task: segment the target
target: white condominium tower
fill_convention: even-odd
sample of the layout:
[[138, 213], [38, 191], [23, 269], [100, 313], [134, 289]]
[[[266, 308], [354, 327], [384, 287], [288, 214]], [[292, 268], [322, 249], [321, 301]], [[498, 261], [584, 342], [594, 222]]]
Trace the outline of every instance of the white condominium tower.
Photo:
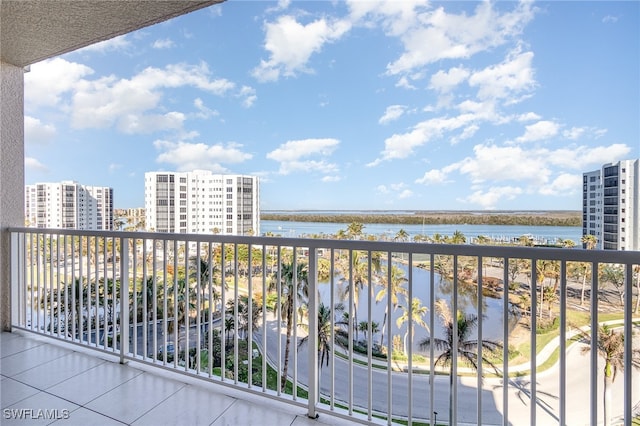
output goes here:
[[615, 250], [640, 250], [640, 206], [639, 202], [640, 184], [640, 159], [604, 164], [601, 169], [583, 174], [583, 235], [594, 235], [597, 240], [596, 249]]
[[88, 230], [113, 230], [113, 189], [109, 187], [85, 186], [73, 181], [63, 181], [58, 183], [38, 183], [25, 186], [25, 218], [27, 226], [41, 228], [58, 228]]
[[146, 228], [151, 231], [162, 232], [238, 235], [260, 235], [259, 210], [259, 182], [257, 177], [242, 175], [224, 175], [202, 170], [197, 170], [190, 172], [145, 172], [145, 198]]

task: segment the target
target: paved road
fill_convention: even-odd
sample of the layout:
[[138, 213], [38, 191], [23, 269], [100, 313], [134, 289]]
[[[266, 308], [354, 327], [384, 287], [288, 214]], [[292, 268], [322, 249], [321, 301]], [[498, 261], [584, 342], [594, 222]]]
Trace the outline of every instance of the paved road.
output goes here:
[[[387, 412], [387, 386], [389, 373], [385, 370], [371, 369], [353, 362], [353, 377], [349, 373], [349, 362], [336, 356], [333, 398], [343, 403], [350, 400], [350, 389], [353, 395], [353, 406], [365, 411], [369, 405], [368, 398], [372, 395], [371, 407], [374, 411]], [[590, 394], [589, 367], [590, 356], [580, 354], [581, 344], [573, 344], [567, 351], [566, 415], [568, 424], [590, 424]], [[413, 403], [411, 410], [414, 418], [429, 418], [432, 411], [438, 412], [438, 420], [448, 421], [449, 393], [449, 376], [434, 376], [434, 407], [429, 406], [430, 385], [428, 375], [413, 374], [411, 390]], [[559, 366], [555, 367], [537, 375], [536, 424], [559, 424], [559, 385], [560, 375]], [[530, 376], [510, 379], [508, 390], [508, 414], [510, 425], [529, 425], [531, 418]], [[502, 405], [503, 384], [501, 379], [486, 378], [482, 386], [482, 424], [502, 424], [504, 410]], [[458, 423], [477, 424], [477, 383], [475, 377], [459, 377], [458, 382]], [[409, 377], [407, 373], [395, 373], [391, 374], [392, 390], [392, 411], [395, 416], [408, 416]], [[620, 375], [613, 385], [613, 417], [622, 416], [623, 379]], [[274, 363], [277, 359], [276, 321], [269, 321], [268, 326], [268, 340], [267, 351], [269, 360]], [[307, 384], [307, 345], [298, 348], [298, 383]], [[323, 395], [331, 395], [331, 366], [324, 366], [321, 372], [321, 391]], [[604, 360], [598, 365], [598, 393], [602, 394]], [[640, 380], [633, 380], [633, 396], [640, 396]], [[286, 336], [283, 326], [280, 337], [283, 355]], [[290, 360], [289, 375], [293, 376], [293, 356]], [[602, 405], [598, 407], [600, 421], [602, 421]], [[372, 387], [370, 391], [368, 384], [369, 372], [371, 376]], [[260, 333], [256, 332], [256, 340], [261, 341]]]

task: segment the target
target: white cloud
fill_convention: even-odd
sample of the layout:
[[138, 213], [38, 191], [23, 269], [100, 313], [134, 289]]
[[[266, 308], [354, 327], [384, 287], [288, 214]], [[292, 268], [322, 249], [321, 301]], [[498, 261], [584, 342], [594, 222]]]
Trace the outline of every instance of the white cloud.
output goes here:
[[323, 183], [324, 182], [328, 183], [332, 182], [337, 182], [341, 180], [341, 177], [339, 176], [325, 176], [321, 179]]
[[541, 151], [548, 155], [552, 155], [547, 150], [525, 150], [519, 146], [509, 146], [503, 147], [495, 145], [485, 145], [481, 144], [474, 147], [474, 157], [468, 157], [454, 165], [461, 174], [468, 175], [475, 184], [487, 181], [531, 181], [541, 183], [546, 182], [551, 172], [548, 159], [541, 155]]
[[540, 120], [541, 118], [542, 117], [537, 114], [532, 112], [528, 112], [528, 113], [521, 114], [516, 117], [516, 121], [522, 122]]
[[333, 42], [339, 39], [350, 29], [349, 21], [329, 21], [325, 19], [319, 19], [305, 25], [298, 22], [293, 16], [286, 15], [278, 18], [277, 22], [269, 22], [265, 24], [265, 39], [264, 48], [268, 51], [270, 56], [268, 60], [261, 60], [260, 64], [252, 71], [252, 75], [260, 81], [277, 81], [281, 75], [287, 77], [294, 76], [300, 72], [311, 72], [307, 64], [313, 54], [320, 52], [325, 44]]
[[408, 189], [403, 189], [398, 195], [398, 199], [405, 199], [410, 198], [413, 196], [414, 192]]
[[504, 199], [511, 200], [524, 192], [520, 187], [506, 186], [502, 186], [500, 187], [492, 187], [485, 191], [481, 190], [477, 190], [467, 197], [460, 200], [472, 204], [480, 205], [483, 208], [489, 210], [496, 209], [500, 200]]
[[415, 149], [436, 138], [442, 137], [444, 133], [464, 127], [470, 124], [477, 117], [473, 114], [462, 114], [453, 118], [440, 117], [424, 121], [414, 126], [412, 131], [402, 134], [395, 134], [385, 140], [385, 148], [381, 154], [381, 157], [366, 165], [370, 167], [378, 165], [383, 161], [406, 158], [413, 154]]
[[402, 182], [398, 183], [393, 183], [388, 185], [377, 185], [376, 190], [379, 194], [386, 195], [393, 195], [395, 199], [404, 199], [412, 197], [415, 194], [409, 189], [408, 189], [406, 184]]
[[409, 80], [406, 76], [402, 76], [398, 81], [395, 86], [398, 87], [407, 89], [412, 90], [416, 90], [417, 88], [409, 82]]
[[617, 16], [607, 15], [602, 20], [603, 23], [607, 24], [611, 23], [615, 23], [617, 22], [619, 18]]
[[156, 140], [153, 145], [161, 152], [155, 160], [159, 163], [165, 163], [174, 165], [177, 171], [189, 171], [197, 169], [203, 169], [221, 173], [229, 171], [222, 164], [235, 164], [243, 162], [252, 158], [251, 154], [246, 153], [241, 150], [242, 145], [235, 143], [209, 145], [202, 143], [173, 142], [164, 140]]
[[78, 50], [75, 52], [95, 52], [104, 53], [112, 51], [122, 50], [126, 50], [131, 46], [131, 42], [127, 39], [126, 35], [121, 35], [110, 39], [93, 44]]
[[[206, 63], [195, 65], [181, 63], [168, 65], [163, 68], [149, 67], [130, 78], [119, 78], [113, 75], [105, 76], [92, 80], [85, 78], [94, 72], [90, 67], [57, 58], [33, 65], [31, 72], [25, 75], [25, 104], [27, 110], [36, 110], [43, 107], [55, 107], [58, 112], [69, 113], [72, 128], [101, 128], [114, 127], [123, 132], [131, 134], [137, 133], [142, 134], [165, 130], [180, 130], [186, 115], [178, 111], [168, 111], [161, 103], [166, 90], [189, 87], [218, 96], [225, 96], [237, 88], [234, 83], [224, 78], [213, 78]], [[256, 99], [255, 90], [248, 86], [243, 86], [235, 96], [241, 99], [245, 106], [251, 106]], [[200, 110], [199, 114], [206, 114], [205, 110]]]
[[194, 101], [194, 105], [198, 111], [195, 115], [197, 118], [206, 119], [207, 119], [213, 116], [218, 116], [219, 112], [215, 110], [213, 110], [205, 106], [203, 100], [197, 97]]
[[549, 139], [557, 135], [560, 127], [558, 123], [552, 122], [554, 121], [543, 120], [525, 127], [525, 131], [524, 135], [517, 138], [516, 139], [517, 142], [530, 142]]
[[257, 97], [255, 89], [249, 86], [243, 86], [237, 96], [243, 99], [242, 103], [244, 107], [249, 108], [253, 106], [257, 99]]
[[558, 176], [550, 183], [548, 185], [544, 185], [539, 189], [539, 193], [543, 195], [553, 195], [564, 196], [581, 192], [582, 186], [582, 175], [563, 173]]
[[431, 185], [442, 184], [448, 182], [447, 178], [448, 174], [442, 170], [434, 169], [425, 172], [422, 178], [416, 179], [415, 183], [427, 185]]
[[25, 157], [25, 168], [35, 171], [44, 172], [48, 171], [48, 168], [39, 161], [36, 159], [32, 157]]
[[39, 119], [26, 115], [24, 117], [24, 131], [25, 143], [29, 144], [46, 142], [53, 138], [56, 132], [55, 126], [42, 123]]
[[61, 96], [65, 93], [73, 90], [82, 78], [95, 73], [90, 67], [60, 58], [55, 58], [37, 63], [31, 66], [31, 71], [25, 74], [24, 80], [25, 100], [25, 106], [27, 110], [34, 109], [41, 106], [57, 107], [61, 102]]
[[593, 167], [597, 168], [606, 163], [618, 161], [626, 157], [632, 150], [628, 145], [622, 144], [612, 144], [607, 146], [571, 146], [551, 151], [542, 150], [540, 156], [548, 156], [547, 160], [550, 166], [559, 167], [572, 170], [579, 170], [583, 171], [588, 167]]
[[[323, 139], [310, 139], [289, 141], [281, 145], [276, 149], [268, 153], [266, 157], [280, 163], [279, 173], [284, 175], [300, 171], [306, 172], [317, 171], [329, 175], [337, 174], [338, 169], [337, 164], [329, 163], [323, 158], [330, 156], [340, 143], [337, 139], [325, 138]], [[308, 159], [312, 157], [320, 157], [320, 160]]]
[[571, 140], [577, 140], [584, 137], [598, 138], [602, 136], [606, 133], [606, 129], [601, 129], [593, 127], [572, 127], [571, 129], [565, 130], [562, 133], [565, 138]]
[[155, 49], [167, 49], [171, 48], [175, 46], [175, 44], [171, 39], [167, 38], [165, 39], [159, 39], [155, 40], [152, 46]]
[[117, 79], [113, 76], [105, 77], [92, 81], [85, 80], [78, 82], [73, 98], [72, 126], [76, 128], [105, 128], [113, 125], [128, 133], [148, 133], [158, 129], [176, 129], [184, 119], [184, 114], [178, 112], [160, 113], [148, 113], [159, 108], [163, 93], [162, 89], [190, 86], [217, 95], [222, 96], [234, 88], [234, 83], [224, 79], [211, 79], [207, 65], [202, 63], [198, 65], [177, 64], [169, 65], [162, 69], [149, 67], [130, 79]]
[[[395, 4], [404, 4], [386, 8], [359, 4], [360, 15], [375, 13], [375, 18], [385, 14], [386, 31], [388, 35], [400, 37], [405, 50], [398, 59], [387, 66], [387, 72], [392, 75], [405, 73], [443, 59], [451, 59], [468, 58], [479, 52], [502, 45], [521, 33], [523, 26], [533, 18], [533, 10], [529, 2], [520, 2], [512, 11], [503, 13], [495, 10], [493, 2], [483, 2], [478, 5], [474, 14], [447, 14], [442, 7], [435, 9], [420, 8], [416, 6], [425, 6], [426, 2], [413, 3], [396, 1]], [[380, 3], [387, 7], [392, 2]]]
[[483, 100], [490, 99], [506, 99], [506, 102], [513, 104], [518, 101], [517, 95], [528, 92], [534, 88], [536, 83], [534, 77], [534, 72], [532, 67], [533, 53], [529, 52], [522, 53], [517, 50], [509, 55], [506, 60], [499, 64], [490, 66], [480, 71], [475, 72], [470, 76], [468, 81], [470, 86], [478, 88], [478, 98]]
[[122, 168], [123, 166], [122, 164], [112, 163], [110, 165], [109, 163], [108, 169], [109, 173], [113, 173]]
[[455, 67], [446, 71], [440, 70], [431, 76], [429, 88], [445, 93], [450, 91], [469, 77], [471, 71], [460, 67]]
[[163, 130], [176, 130], [181, 129], [186, 118], [184, 114], [179, 112], [170, 112], [165, 114], [148, 114], [144, 115], [138, 114], [129, 114], [121, 117], [118, 121], [117, 128], [122, 132], [128, 134], [147, 134]]
[[379, 120], [379, 124], [386, 124], [399, 118], [404, 114], [406, 110], [406, 106], [400, 105], [392, 105], [387, 107], [383, 116]]

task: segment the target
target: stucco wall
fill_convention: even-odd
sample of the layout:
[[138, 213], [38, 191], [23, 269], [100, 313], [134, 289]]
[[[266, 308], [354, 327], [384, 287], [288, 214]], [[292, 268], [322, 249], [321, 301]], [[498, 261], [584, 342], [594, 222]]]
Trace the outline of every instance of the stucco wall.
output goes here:
[[11, 317], [10, 279], [11, 275], [10, 260], [10, 238], [7, 227], [24, 225], [24, 97], [24, 69], [0, 61], [0, 325], [3, 330], [9, 330]]

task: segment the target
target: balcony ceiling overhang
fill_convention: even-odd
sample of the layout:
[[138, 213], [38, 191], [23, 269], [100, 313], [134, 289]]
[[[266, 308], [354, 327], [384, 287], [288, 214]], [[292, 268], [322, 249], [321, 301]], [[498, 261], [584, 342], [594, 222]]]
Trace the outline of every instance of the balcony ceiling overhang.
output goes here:
[[223, 0], [32, 0], [0, 0], [0, 61], [22, 67], [148, 26], [224, 1]]

